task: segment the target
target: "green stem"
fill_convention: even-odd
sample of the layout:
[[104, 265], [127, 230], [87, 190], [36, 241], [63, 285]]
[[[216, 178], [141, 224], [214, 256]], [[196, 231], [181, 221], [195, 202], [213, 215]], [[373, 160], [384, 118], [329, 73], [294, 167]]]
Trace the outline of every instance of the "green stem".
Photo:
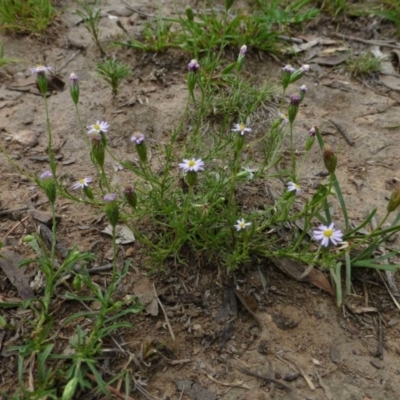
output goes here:
[[45, 107], [46, 120], [46, 124], [48, 136], [48, 152], [50, 161], [50, 165], [51, 171], [55, 179], [56, 175], [56, 166], [53, 149], [52, 148], [52, 144], [53, 140], [51, 128], [49, 115], [48, 104], [46, 96], [46, 94], [43, 94], [44, 103]]

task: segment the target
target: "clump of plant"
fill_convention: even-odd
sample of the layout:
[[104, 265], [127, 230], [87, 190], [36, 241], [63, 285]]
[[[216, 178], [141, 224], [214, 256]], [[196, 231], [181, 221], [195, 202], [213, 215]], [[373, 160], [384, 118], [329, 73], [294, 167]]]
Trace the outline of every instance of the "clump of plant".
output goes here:
[[76, 10], [77, 15], [79, 15], [82, 19], [85, 27], [91, 36], [100, 53], [103, 58], [106, 54], [100, 42], [100, 30], [99, 25], [101, 18], [101, 8], [96, 8], [98, 5], [100, 0], [95, 0], [89, 3], [89, 0], [85, 0], [81, 1], [77, 0], [78, 5], [83, 9], [81, 10]]
[[111, 87], [112, 93], [115, 97], [119, 91], [122, 81], [130, 76], [132, 72], [129, 66], [116, 60], [115, 58], [109, 58], [97, 63], [96, 71], [105, 82]]
[[43, 34], [51, 23], [57, 13], [53, 5], [52, 0], [0, 0], [0, 30], [18, 33], [38, 33]]
[[216, 49], [228, 46], [239, 47], [244, 43], [254, 48], [271, 52], [276, 52], [280, 36], [286, 34], [291, 24], [299, 25], [314, 18], [318, 13], [318, 9], [305, 7], [310, 1], [296, 1], [294, 5], [287, 5], [284, 9], [278, 0], [271, 2], [263, 2], [259, 1], [254, 13], [239, 13], [233, 16], [230, 9], [235, 1], [226, 1], [225, 6], [225, 12], [218, 12], [212, 7], [196, 14], [195, 19], [193, 9], [188, 5], [185, 10], [186, 15], [175, 18], [165, 18], [159, 15], [144, 27], [141, 41], [130, 38], [127, 42], [115, 42], [118, 44], [147, 51], [160, 51], [170, 47], [185, 49], [198, 58], [201, 53], [207, 53], [209, 49]]
[[10, 58], [5, 56], [4, 44], [0, 44], [0, 68], [6, 65], [19, 62], [22, 61], [14, 58]]
[[381, 67], [381, 58], [374, 56], [370, 51], [364, 52], [358, 55], [351, 55], [347, 58], [346, 63], [346, 69], [352, 77], [359, 78], [365, 78], [379, 72]]

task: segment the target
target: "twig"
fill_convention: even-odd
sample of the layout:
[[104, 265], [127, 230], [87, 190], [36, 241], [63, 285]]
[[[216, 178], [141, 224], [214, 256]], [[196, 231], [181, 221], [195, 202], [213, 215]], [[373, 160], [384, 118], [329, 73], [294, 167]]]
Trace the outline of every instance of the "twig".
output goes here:
[[383, 359], [383, 337], [382, 322], [382, 318], [379, 314], [378, 317], [378, 324], [377, 331], [378, 329], [377, 340], [377, 349], [373, 356], [377, 358]]
[[4, 243], [7, 237], [17, 228], [31, 216], [27, 216], [20, 221], [19, 221], [11, 228], [10, 229], [5, 235], [2, 239], [2, 240], [0, 241]]
[[138, 9], [133, 7], [133, 6], [126, 2], [127, 1], [122, 0], [123, 3], [125, 4], [126, 8], [140, 15], [145, 16], [149, 18], [152, 18], [156, 16], [152, 14], [148, 14]]
[[263, 328], [260, 320], [256, 314], [251, 310], [242, 294], [237, 290], [234, 290], [234, 293], [241, 303], [249, 313], [256, 321], [261, 330], [263, 330]]
[[290, 359], [285, 358], [277, 354], [276, 353], [276, 357], [278, 357], [282, 362], [286, 363], [284, 360], [291, 362], [297, 369], [297, 372], [301, 374], [311, 390], [315, 390], [315, 386], [313, 384], [311, 380], [300, 367], [296, 362]]
[[174, 342], [175, 340], [175, 336], [169, 321], [168, 317], [162, 304], [158, 297], [155, 286], [154, 282], [153, 285], [154, 294], [156, 298], [158, 303], [164, 314], [166, 322], [167, 325], [171, 336]]
[[254, 372], [246, 368], [236, 365], [233, 366], [241, 372], [250, 376], [256, 377], [267, 381], [272, 382], [284, 389], [288, 391], [292, 391], [292, 388], [289, 386], [280, 381], [261, 374], [257, 372]]
[[79, 50], [73, 54], [57, 71], [58, 73], [70, 63], [81, 51], [82, 50]]
[[333, 36], [341, 38], [347, 40], [354, 41], [366, 44], [379, 46], [391, 48], [400, 50], [400, 47], [395, 45], [390, 44], [385, 42], [373, 40], [368, 40], [342, 34], [338, 33], [332, 33]]
[[[135, 399], [125, 394], [123, 394], [117, 390], [113, 387], [109, 385], [107, 385], [106, 388], [113, 394], [119, 398], [123, 400], [135, 400]], [[97, 383], [96, 379], [93, 375], [88, 373], [87, 375], [89, 379], [96, 383]]]
[[[0, 211], [0, 216], [10, 214], [16, 212], [25, 211], [31, 208], [33, 206], [31, 205], [27, 206], [26, 206], [14, 209], [4, 210]], [[37, 203], [33, 205], [35, 208], [45, 204], [49, 202], [50, 201], [46, 200], [39, 203]]]
[[233, 387], [237, 387], [250, 390], [250, 387], [243, 383], [243, 381], [238, 381], [231, 383], [222, 382], [217, 380], [210, 375], [211, 374], [206, 373], [206, 375], [209, 379], [215, 383], [219, 384], [223, 386]]
[[354, 141], [347, 132], [340, 124], [333, 120], [330, 119], [326, 120], [330, 123], [339, 131], [349, 144], [351, 146], [352, 146], [356, 143]]

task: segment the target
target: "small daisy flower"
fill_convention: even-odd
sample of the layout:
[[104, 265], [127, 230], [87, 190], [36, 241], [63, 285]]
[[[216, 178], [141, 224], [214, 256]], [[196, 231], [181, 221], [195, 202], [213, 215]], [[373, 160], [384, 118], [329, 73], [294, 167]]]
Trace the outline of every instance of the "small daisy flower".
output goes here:
[[257, 172], [257, 169], [253, 169], [247, 166], [243, 168], [244, 170], [247, 174], [247, 178], [248, 180], [252, 180], [254, 177], [254, 172]]
[[290, 105], [297, 106], [300, 104], [301, 98], [299, 95], [293, 94], [291, 95], [290, 96]]
[[240, 57], [244, 57], [246, 55], [247, 51], [247, 47], [246, 45], [242, 45], [240, 49], [239, 56]]
[[196, 59], [192, 59], [188, 64], [188, 68], [189, 72], [197, 72], [200, 67], [200, 65]]
[[77, 85], [78, 85], [78, 76], [74, 73], [73, 72], [70, 74], [69, 81], [72, 83], [70, 84]]
[[79, 180], [73, 184], [72, 188], [75, 190], [80, 188], [83, 189], [89, 185], [92, 181], [92, 179], [91, 177], [87, 177]]
[[53, 176], [52, 172], [47, 170], [48, 171], [44, 171], [40, 176], [41, 181], [42, 180], [50, 178], [54, 177]]
[[295, 68], [294, 68], [289, 64], [287, 65], [283, 67], [282, 66], [282, 71], [285, 72], [289, 73], [293, 73], [295, 72]]
[[301, 66], [300, 70], [304, 72], [308, 72], [310, 70], [310, 66], [307, 64], [305, 64]]
[[310, 127], [309, 134], [311, 137], [315, 137], [316, 133], [315, 127], [312, 127], [311, 129]]
[[196, 160], [195, 158], [190, 158], [192, 159], [184, 159], [182, 163], [179, 163], [179, 168], [183, 169], [185, 173], [186, 172], [196, 172], [204, 170], [204, 162], [200, 159]]
[[304, 85], [301, 85], [299, 89], [301, 93], [302, 92], [306, 92], [308, 90], [307, 86], [303, 84]]
[[237, 222], [234, 226], [238, 232], [245, 229], [252, 225], [251, 224], [250, 222], [246, 222], [243, 218], [239, 220], [237, 220]]
[[291, 192], [296, 192], [296, 195], [299, 195], [301, 192], [301, 186], [294, 182], [289, 182], [287, 183], [288, 191]]
[[136, 133], [135, 132], [131, 138], [131, 142], [137, 145], [139, 145], [143, 143], [145, 138], [144, 134], [139, 132]]
[[289, 122], [289, 121], [288, 117], [284, 114], [280, 112], [278, 112], [278, 116], [282, 121], [283, 119], [284, 123], [288, 124]]
[[104, 196], [104, 201], [108, 203], [113, 202], [117, 199], [117, 194], [115, 193], [109, 193]]
[[52, 70], [52, 67], [48, 66], [38, 65], [35, 67], [31, 67], [30, 70], [31, 74], [35, 74], [39, 75], [44, 74], [44, 73]]
[[245, 124], [241, 123], [236, 123], [238, 124], [234, 124], [234, 129], [233, 127], [232, 132], [240, 132], [240, 136], [241, 134], [242, 136], [247, 132], [251, 132], [252, 130], [252, 129], [248, 127], [247, 128]]
[[104, 132], [102, 133], [107, 133], [107, 132], [110, 127], [108, 123], [104, 121], [98, 121], [94, 124], [89, 126], [88, 129], [88, 134], [97, 133]]
[[343, 233], [339, 230], [337, 230], [333, 227], [335, 226], [333, 222], [328, 226], [320, 225], [318, 229], [313, 231], [313, 239], [321, 242], [321, 245], [326, 247], [329, 246], [330, 242], [335, 246], [339, 243], [342, 242], [343, 237]]

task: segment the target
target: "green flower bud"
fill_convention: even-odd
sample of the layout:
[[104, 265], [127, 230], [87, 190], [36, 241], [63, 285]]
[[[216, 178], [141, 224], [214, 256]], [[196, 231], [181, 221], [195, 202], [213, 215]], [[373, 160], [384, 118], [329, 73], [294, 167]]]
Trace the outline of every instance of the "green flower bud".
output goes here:
[[397, 187], [392, 193], [387, 207], [387, 211], [389, 212], [393, 212], [400, 204], [400, 187]]
[[134, 209], [136, 208], [137, 204], [137, 195], [132, 185], [127, 185], [123, 190], [123, 194], [125, 199], [130, 206]]
[[193, 22], [194, 18], [194, 14], [192, 9], [189, 4], [188, 6], [185, 7], [185, 10], [187, 18], [189, 22]]
[[45, 192], [49, 200], [52, 204], [54, 204], [56, 199], [56, 187], [53, 175], [50, 171], [44, 171], [40, 176], [39, 184]]
[[80, 91], [78, 78], [76, 74], [72, 73], [71, 73], [69, 78], [70, 82], [70, 93], [72, 100], [73, 101], [75, 105], [77, 105], [79, 101]]
[[62, 400], [72, 400], [74, 395], [79, 381], [77, 377], [73, 377], [68, 383], [64, 389], [62, 396]]
[[114, 193], [109, 193], [104, 196], [104, 200], [106, 204], [105, 207], [105, 211], [108, 219], [111, 225], [115, 228], [118, 222], [119, 218], [119, 210], [117, 202], [116, 203], [117, 195]]

